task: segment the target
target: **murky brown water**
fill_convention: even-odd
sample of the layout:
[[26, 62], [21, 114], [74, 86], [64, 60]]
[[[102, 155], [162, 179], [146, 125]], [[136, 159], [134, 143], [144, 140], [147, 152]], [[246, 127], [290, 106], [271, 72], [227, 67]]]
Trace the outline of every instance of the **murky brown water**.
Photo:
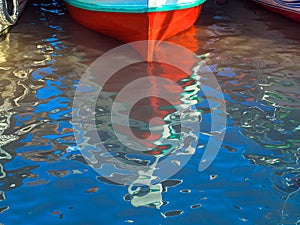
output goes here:
[[[0, 186], [0, 222], [7, 224], [98, 224], [104, 221], [108, 224], [150, 224], [150, 217], [153, 224], [298, 224], [300, 219], [299, 176], [300, 122], [300, 33], [299, 24], [265, 10], [250, 2], [233, 0], [224, 6], [215, 6], [212, 1], [207, 4], [195, 26], [187, 31], [170, 39], [171, 43], [179, 43], [207, 60], [209, 66], [216, 76], [223, 91], [226, 103], [228, 120], [225, 140], [217, 159], [209, 169], [203, 172], [198, 171], [198, 163], [202, 150], [198, 147], [195, 155], [182, 171], [163, 183], [159, 196], [161, 208], [156, 210], [143, 207], [135, 208], [139, 203], [133, 201], [134, 197], [127, 194], [127, 188], [109, 184], [84, 163], [75, 147], [74, 131], [70, 122], [72, 118], [72, 101], [79, 80], [89, 65], [102, 54], [122, 44], [117, 41], [85, 29], [73, 21], [60, 1], [43, 1], [31, 0], [19, 22], [0, 44]], [[119, 89], [135, 77], [132, 73], [128, 78], [118, 79], [107, 88], [107, 93], [118, 93]], [[142, 112], [152, 114], [151, 107], [144, 107], [150, 103], [145, 101], [135, 115], [137, 121], [150, 122], [146, 119], [138, 117]], [[187, 89], [199, 81], [183, 74], [178, 81]], [[204, 119], [209, 117], [210, 112], [200, 101], [198, 107]], [[199, 146], [204, 142], [199, 136]]]

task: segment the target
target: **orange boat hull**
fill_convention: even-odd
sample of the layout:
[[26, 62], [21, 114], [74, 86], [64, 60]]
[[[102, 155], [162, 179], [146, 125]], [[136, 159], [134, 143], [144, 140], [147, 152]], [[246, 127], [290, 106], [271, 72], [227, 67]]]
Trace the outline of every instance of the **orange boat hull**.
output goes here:
[[146, 40], [164, 40], [174, 35], [191, 27], [196, 21], [202, 9], [202, 5], [190, 8], [170, 11], [141, 13], [129, 13], [107, 12], [92, 11], [79, 8], [66, 4], [71, 15], [77, 22], [95, 31], [127, 43], [135, 41]]

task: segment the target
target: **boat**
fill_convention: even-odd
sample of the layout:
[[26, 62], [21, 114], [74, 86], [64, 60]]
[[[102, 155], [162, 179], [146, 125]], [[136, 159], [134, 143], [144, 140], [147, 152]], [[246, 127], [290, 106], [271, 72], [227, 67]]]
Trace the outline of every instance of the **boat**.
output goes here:
[[285, 16], [298, 22], [300, 22], [300, 0], [253, 0], [253, 1], [270, 10], [274, 12]]
[[9, 27], [10, 27], [16, 23], [20, 15], [24, 9], [27, 2], [27, 0], [0, 0], [0, 36], [8, 32]]
[[65, 0], [66, 5], [72, 17], [78, 22], [84, 26], [100, 33], [114, 38], [126, 43], [143, 40], [164, 40], [191, 27], [197, 20], [202, 8], [203, 4], [206, 0], [125, 0]]

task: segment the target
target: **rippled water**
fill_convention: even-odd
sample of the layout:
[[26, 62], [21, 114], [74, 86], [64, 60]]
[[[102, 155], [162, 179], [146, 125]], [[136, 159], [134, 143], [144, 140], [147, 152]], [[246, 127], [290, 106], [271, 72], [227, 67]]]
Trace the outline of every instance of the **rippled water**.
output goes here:
[[[215, 161], [206, 171], [198, 172], [198, 166], [207, 140], [211, 109], [206, 102], [214, 97], [201, 95], [199, 79], [194, 75], [185, 74], [173, 68], [156, 65], [153, 70], [157, 76], [169, 78], [186, 90], [178, 95], [178, 105], [188, 104], [194, 118], [202, 119], [198, 145], [189, 162], [175, 175], [159, 183], [144, 187], [139, 191], [130, 191], [127, 186], [115, 184], [92, 169], [81, 157], [75, 138], [80, 129], [72, 124], [72, 103], [80, 78], [91, 63], [103, 53], [122, 44], [88, 30], [75, 23], [67, 13], [61, 1], [42, 1], [32, 0], [18, 23], [0, 44], [0, 158], [0, 223], [10, 224], [183, 224], [298, 224], [300, 219], [300, 175], [299, 165], [300, 135], [300, 78], [300, 37], [299, 24], [267, 11], [250, 2], [242, 1], [231, 1], [225, 6], [215, 6], [211, 1], [207, 4], [194, 28], [170, 39], [171, 43], [179, 43], [199, 55], [199, 63], [204, 58], [215, 75], [223, 91], [226, 103], [227, 121], [226, 135], [221, 149]], [[149, 146], [155, 154], [148, 154], [144, 160], [152, 161], [165, 151], [170, 152], [174, 147], [173, 143], [180, 138], [174, 110], [168, 102], [153, 98], [142, 100], [131, 113], [133, 131], [139, 138], [151, 135], [147, 125], [153, 117], [163, 117], [166, 124], [160, 127], [161, 121], [155, 121], [159, 131], [172, 131], [166, 136], [155, 135], [154, 140], [166, 139], [165, 144], [156, 149], [154, 145]], [[119, 72], [104, 88], [104, 94], [98, 97], [96, 121], [101, 125], [98, 130], [111, 152], [121, 159], [137, 165], [145, 162], [133, 158], [116, 140], [110, 132], [109, 108], [113, 100], [126, 84], [140, 77], [145, 65], [139, 64]], [[148, 174], [150, 181], [154, 175]], [[89, 133], [87, 128], [83, 133]]]

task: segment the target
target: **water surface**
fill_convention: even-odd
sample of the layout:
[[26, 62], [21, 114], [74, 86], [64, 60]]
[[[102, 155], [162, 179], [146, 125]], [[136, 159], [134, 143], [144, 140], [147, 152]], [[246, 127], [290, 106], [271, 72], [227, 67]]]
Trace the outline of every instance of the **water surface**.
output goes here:
[[[207, 129], [210, 119], [210, 109], [207, 102], [214, 97], [202, 95], [200, 82], [194, 74], [185, 74], [173, 68], [155, 68], [156, 76], [166, 77], [178, 83], [186, 91], [178, 94], [178, 105], [187, 104], [196, 117], [201, 119], [201, 132], [198, 137], [198, 144], [189, 161], [177, 174], [151, 188], [159, 191], [148, 200], [141, 198], [150, 193], [147, 187], [135, 195], [128, 192], [128, 186], [114, 184], [97, 173], [83, 160], [77, 147], [72, 119], [72, 103], [78, 83], [84, 72], [93, 61], [104, 53], [122, 44], [117, 41], [85, 29], [71, 19], [61, 1], [42, 1], [32, 0], [18, 23], [0, 44], [0, 148], [1, 152], [0, 181], [0, 222], [7, 225], [14, 224], [201, 224], [298, 224], [300, 219], [299, 176], [300, 122], [300, 75], [300, 35], [299, 24], [265, 10], [250, 2], [233, 0], [224, 6], [216, 6], [209, 1], [194, 27], [170, 39], [171, 43], [179, 43], [199, 55], [199, 62], [204, 59], [216, 77], [223, 91], [226, 103], [227, 122], [226, 135], [221, 149], [215, 161], [206, 171], [198, 172], [198, 164], [208, 137]], [[101, 125], [98, 130], [113, 153], [120, 158], [137, 164], [142, 162], [126, 158], [126, 151], [110, 132], [109, 107], [114, 98], [126, 84], [142, 76], [140, 72], [145, 65], [141, 64], [122, 70], [106, 85], [104, 94], [98, 98], [97, 122]], [[160, 129], [173, 131], [166, 145], [156, 150], [170, 152], [180, 131], [176, 127], [178, 121], [172, 117], [174, 110], [169, 103], [152, 97], [139, 102], [132, 114], [132, 129], [138, 137], [150, 136], [147, 125], [152, 117], [163, 117], [168, 125], [162, 125]]]

